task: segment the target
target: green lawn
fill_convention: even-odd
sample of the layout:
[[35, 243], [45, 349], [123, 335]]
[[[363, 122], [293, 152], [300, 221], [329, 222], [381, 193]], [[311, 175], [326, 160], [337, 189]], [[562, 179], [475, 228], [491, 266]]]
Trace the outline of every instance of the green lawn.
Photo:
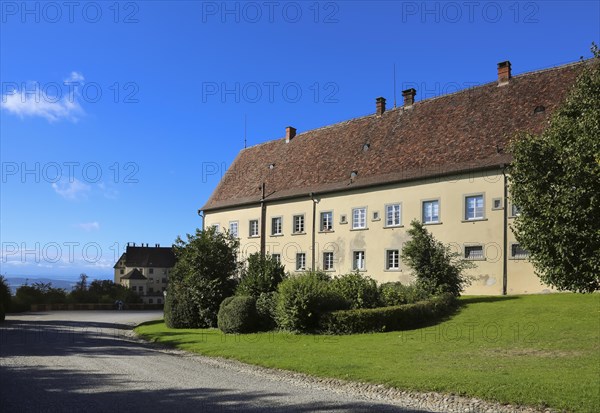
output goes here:
[[248, 363], [297, 371], [315, 375], [385, 384], [397, 388], [421, 391], [434, 391], [473, 396], [504, 403], [545, 406], [577, 412], [598, 412], [600, 404], [600, 295], [553, 294], [549, 295], [494, 297], [467, 297], [462, 299], [463, 307], [454, 317], [435, 326], [411, 331], [341, 336], [292, 335], [280, 332], [243, 335], [226, 335], [215, 329], [191, 330], [168, 329], [161, 320], [140, 325], [135, 331], [148, 339], [206, 355], [232, 358]]

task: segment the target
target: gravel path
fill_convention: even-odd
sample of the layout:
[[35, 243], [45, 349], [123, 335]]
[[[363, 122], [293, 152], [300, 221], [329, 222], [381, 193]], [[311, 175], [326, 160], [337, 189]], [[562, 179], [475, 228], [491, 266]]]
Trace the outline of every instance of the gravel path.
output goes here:
[[266, 369], [233, 361], [204, 357], [143, 342], [134, 336], [131, 329], [135, 324], [162, 317], [161, 312], [72, 312], [34, 313], [7, 317], [7, 321], [0, 325], [0, 410], [8, 412], [219, 412], [416, 412], [531, 412], [535, 410], [484, 403], [478, 400], [428, 393], [409, 393], [378, 386], [327, 379], [321, 379], [286, 371]]

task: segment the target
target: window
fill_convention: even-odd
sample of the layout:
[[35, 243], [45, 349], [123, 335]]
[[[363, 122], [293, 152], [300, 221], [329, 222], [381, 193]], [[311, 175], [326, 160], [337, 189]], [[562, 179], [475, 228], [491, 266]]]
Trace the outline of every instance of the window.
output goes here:
[[239, 236], [239, 226], [238, 221], [230, 221], [229, 224], [229, 231], [230, 235], [236, 238]]
[[354, 251], [353, 254], [353, 270], [365, 270], [366, 266], [365, 265], [365, 251]]
[[124, 274], [124, 269], [120, 269], [120, 274]]
[[372, 220], [374, 221], [378, 221], [380, 220], [380, 216], [379, 211], [374, 211], [376, 212], [373, 212], [372, 216]]
[[353, 217], [352, 228], [355, 229], [362, 229], [366, 228], [366, 208], [354, 208], [353, 211]]
[[430, 201], [423, 201], [423, 223], [427, 224], [430, 223], [439, 223], [439, 200], [432, 200]]
[[273, 218], [272, 219], [272, 223], [271, 234], [274, 235], [282, 235], [282, 217], [275, 217]]
[[513, 203], [512, 205], [511, 203], [511, 216], [516, 217], [521, 215], [521, 212], [518, 206]]
[[279, 254], [273, 254], [271, 255], [273, 259], [273, 260], [280, 264], [281, 262], [281, 255]]
[[153, 299], [151, 298], [149, 298], [149, 304], [153, 304]]
[[515, 259], [523, 259], [528, 257], [529, 256], [529, 252], [525, 249], [521, 247], [519, 243], [515, 243], [511, 245], [511, 257]]
[[251, 237], [255, 237], [259, 236], [259, 221], [257, 220], [250, 220], [249, 223], [249, 236]]
[[293, 218], [293, 233], [297, 234], [302, 233], [304, 233], [304, 215], [294, 215]]
[[399, 268], [399, 250], [387, 250], [386, 253], [386, 269], [389, 270], [398, 270]]
[[149, 293], [153, 293], [154, 292], [153, 287], [149, 287], [148, 291]]
[[497, 210], [502, 209], [503, 207], [502, 202], [502, 198], [493, 198], [492, 201], [492, 209]]
[[297, 253], [296, 256], [296, 270], [298, 271], [302, 271], [306, 269], [306, 254], [304, 253]]
[[465, 197], [465, 220], [476, 220], [484, 218], [484, 199], [483, 195], [477, 195], [473, 196], [469, 196]]
[[157, 299], [157, 304], [162, 304], [162, 299], [158, 298]]
[[166, 284], [167, 282], [167, 278], [162, 278], [162, 283]]
[[163, 274], [167, 274], [167, 269], [163, 269]]
[[154, 274], [154, 268], [149, 268], [149, 274]]
[[321, 212], [320, 217], [320, 230], [323, 231], [332, 231], [333, 229], [333, 214], [330, 210], [326, 212]]
[[483, 260], [484, 258], [483, 246], [481, 245], [478, 245], [474, 246], [465, 246], [464, 253], [464, 255], [465, 259], [470, 260]]
[[400, 204], [392, 204], [386, 206], [386, 226], [399, 226], [401, 221], [401, 208]]
[[138, 289], [140, 293], [143, 293], [143, 286], [139, 286]]
[[323, 267], [324, 271], [333, 270], [334, 266], [333, 256], [333, 252], [324, 252], [323, 255]]
[[342, 224], [346, 224], [347, 222], [347, 217], [344, 213], [343, 215], [340, 215], [340, 223]]

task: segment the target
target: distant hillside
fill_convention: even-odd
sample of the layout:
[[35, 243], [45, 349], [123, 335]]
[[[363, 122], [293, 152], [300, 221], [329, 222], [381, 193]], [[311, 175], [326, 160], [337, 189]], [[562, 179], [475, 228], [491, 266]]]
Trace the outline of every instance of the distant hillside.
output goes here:
[[43, 283], [51, 283], [53, 288], [61, 288], [67, 291], [71, 291], [73, 287], [76, 283], [75, 281], [59, 280], [47, 278], [33, 278], [15, 277], [10, 277], [5, 279], [10, 288], [13, 295], [15, 295], [17, 288], [25, 284], [31, 285], [38, 282]]

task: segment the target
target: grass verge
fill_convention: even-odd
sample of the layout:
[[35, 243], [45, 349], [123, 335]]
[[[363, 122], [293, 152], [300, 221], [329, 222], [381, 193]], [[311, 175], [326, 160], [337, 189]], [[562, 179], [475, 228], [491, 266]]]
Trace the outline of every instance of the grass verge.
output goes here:
[[253, 364], [296, 371], [318, 376], [385, 384], [392, 387], [418, 391], [436, 391], [476, 397], [496, 402], [549, 407], [576, 412], [596, 412], [600, 403], [600, 295], [553, 294], [549, 295], [495, 297], [463, 297], [461, 310], [451, 319], [434, 326], [409, 331], [338, 336], [295, 335], [279, 332], [238, 335], [224, 334], [216, 329], [168, 329], [162, 321], [148, 322], [136, 328], [136, 332], [147, 339], [204, 355], [231, 358]]

